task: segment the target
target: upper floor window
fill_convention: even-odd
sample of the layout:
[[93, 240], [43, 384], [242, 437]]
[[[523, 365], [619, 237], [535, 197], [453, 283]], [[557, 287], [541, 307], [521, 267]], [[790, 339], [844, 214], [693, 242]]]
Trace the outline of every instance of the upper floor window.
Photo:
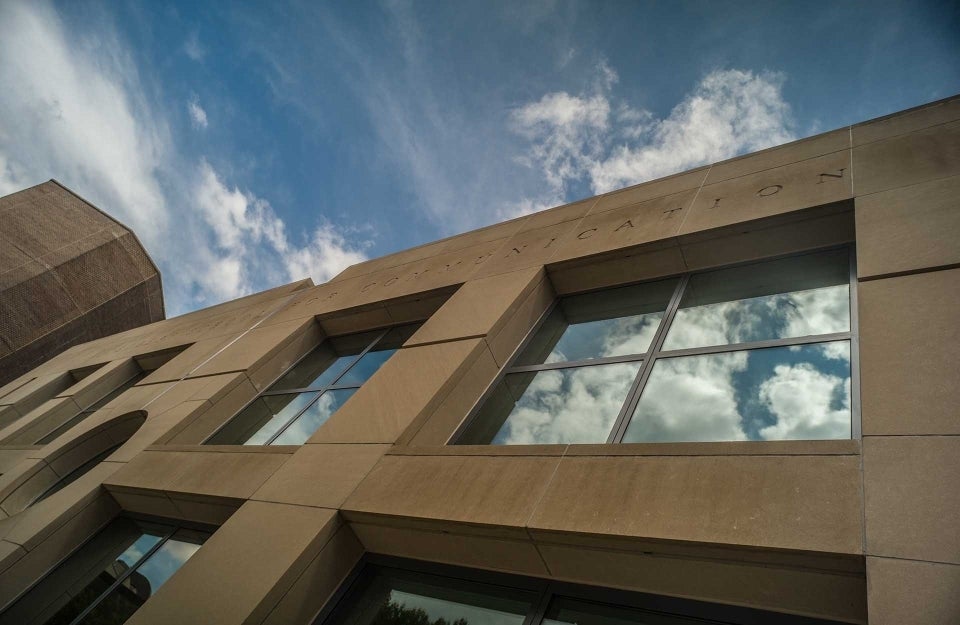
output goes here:
[[45, 445], [51, 442], [113, 400], [145, 378], [151, 371], [140, 371], [105, 396], [63, 423], [55, 427], [49, 432], [36, 441], [36, 445]]
[[285, 445], [302, 445], [339, 407], [343, 405], [418, 328], [419, 324], [404, 326], [329, 339], [305, 356], [237, 415], [206, 440], [205, 444]]
[[459, 444], [511, 444], [822, 439], [851, 438], [854, 408], [851, 291], [853, 251], [845, 248], [731, 267], [560, 299], [452, 440]]

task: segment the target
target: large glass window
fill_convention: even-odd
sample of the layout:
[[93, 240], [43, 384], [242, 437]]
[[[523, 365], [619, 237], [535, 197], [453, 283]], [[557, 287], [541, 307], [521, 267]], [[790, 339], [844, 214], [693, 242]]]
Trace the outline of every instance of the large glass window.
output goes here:
[[419, 323], [393, 328], [329, 339], [308, 354], [279, 378], [276, 382], [209, 438], [204, 444], [283, 445], [301, 445], [381, 367], [386, 361], [418, 329]]
[[560, 299], [453, 439], [458, 444], [511, 444], [843, 439], [853, 436], [853, 360], [850, 283], [852, 251], [844, 248], [686, 275], [675, 278]]
[[673, 625], [701, 623], [810, 625], [828, 623], [818, 619], [680, 599], [568, 584], [548, 583], [544, 580], [508, 575], [500, 575], [453, 567], [375, 557], [377, 561], [388, 561], [389, 565], [368, 563], [340, 601], [319, 616], [314, 625], [524, 625]]
[[118, 625], [124, 622], [168, 580], [200, 547], [210, 534], [205, 531], [119, 517], [71, 556], [3, 613], [0, 623], [17, 623], [34, 622], [46, 625]]

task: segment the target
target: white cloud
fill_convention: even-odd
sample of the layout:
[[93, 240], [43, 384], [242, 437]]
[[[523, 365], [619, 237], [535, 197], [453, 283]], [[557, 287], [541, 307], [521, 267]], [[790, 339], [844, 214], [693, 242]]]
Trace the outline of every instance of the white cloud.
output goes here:
[[184, 53], [193, 60], [199, 62], [203, 61], [206, 55], [206, 50], [200, 43], [198, 33], [195, 31], [190, 33], [183, 45]]
[[[0, 119], [11, 121], [0, 127], [0, 193], [9, 193], [54, 177], [133, 229], [161, 268], [169, 314], [176, 314], [310, 275], [317, 281], [327, 280], [346, 265], [363, 259], [362, 246], [349, 243], [344, 232], [322, 220], [308, 238], [300, 233], [290, 234], [267, 200], [228, 184], [206, 160], [185, 156], [178, 150], [166, 111], [149, 104], [141, 94], [154, 91], [147, 88], [126, 47], [106, 25], [98, 24], [96, 38], [84, 39], [84, 33], [66, 29], [54, 9], [44, 2], [0, 2], [0, 111]], [[195, 123], [205, 123], [206, 116], [196, 101], [190, 111]]]
[[208, 128], [208, 119], [206, 111], [200, 106], [198, 99], [195, 97], [187, 102], [187, 109], [194, 127], [203, 128]]
[[793, 138], [790, 110], [781, 93], [783, 78], [780, 74], [760, 73], [733, 69], [710, 72], [663, 120], [649, 112], [616, 100], [613, 91], [618, 75], [604, 62], [597, 66], [598, 78], [589, 92], [573, 95], [566, 92], [550, 93], [515, 110], [512, 115], [514, 131], [531, 142], [523, 163], [540, 171], [546, 183], [546, 190], [539, 198], [525, 198], [518, 207], [534, 207], [544, 203], [561, 203], [571, 184], [587, 182], [595, 193], [601, 193], [682, 171], [696, 166], [789, 141]]
[[[848, 438], [850, 434], [850, 377], [842, 378], [821, 372], [808, 363], [801, 363], [793, 366], [781, 365], [775, 367], [774, 375], [760, 385], [760, 398], [777, 418], [777, 422], [760, 430], [761, 437], [765, 439], [785, 439], [808, 440], [840, 438]], [[830, 408], [838, 392], [842, 400], [838, 409]]]

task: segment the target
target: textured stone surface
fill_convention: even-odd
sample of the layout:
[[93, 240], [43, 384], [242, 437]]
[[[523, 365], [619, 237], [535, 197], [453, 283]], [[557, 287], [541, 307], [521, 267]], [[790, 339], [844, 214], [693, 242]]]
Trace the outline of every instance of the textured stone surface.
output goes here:
[[5, 348], [0, 354], [0, 385], [7, 382], [73, 345], [163, 319], [163, 305], [159, 272], [132, 232], [53, 180], [0, 199], [0, 272], [0, 342]]

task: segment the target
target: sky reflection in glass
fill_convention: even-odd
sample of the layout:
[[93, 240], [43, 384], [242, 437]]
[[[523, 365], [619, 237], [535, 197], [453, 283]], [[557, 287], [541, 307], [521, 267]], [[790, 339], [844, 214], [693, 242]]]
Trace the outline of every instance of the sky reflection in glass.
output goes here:
[[851, 438], [849, 341], [832, 342], [660, 359], [656, 362], [622, 442], [774, 440], [814, 440]]
[[465, 444], [500, 444], [602, 443], [606, 441], [640, 366], [639, 362], [589, 366], [507, 375], [483, 408], [481, 414], [459, 442]]
[[274, 445], [301, 445], [314, 434], [318, 428], [355, 393], [357, 389], [330, 390], [325, 393], [296, 419], [274, 440], [269, 444]]
[[691, 276], [663, 347], [665, 351], [690, 348], [845, 332], [850, 330], [849, 285], [849, 258], [845, 249], [708, 272]]
[[561, 300], [541, 327], [534, 338], [514, 365], [531, 365], [646, 353], [678, 281], [672, 279], [565, 298]]

